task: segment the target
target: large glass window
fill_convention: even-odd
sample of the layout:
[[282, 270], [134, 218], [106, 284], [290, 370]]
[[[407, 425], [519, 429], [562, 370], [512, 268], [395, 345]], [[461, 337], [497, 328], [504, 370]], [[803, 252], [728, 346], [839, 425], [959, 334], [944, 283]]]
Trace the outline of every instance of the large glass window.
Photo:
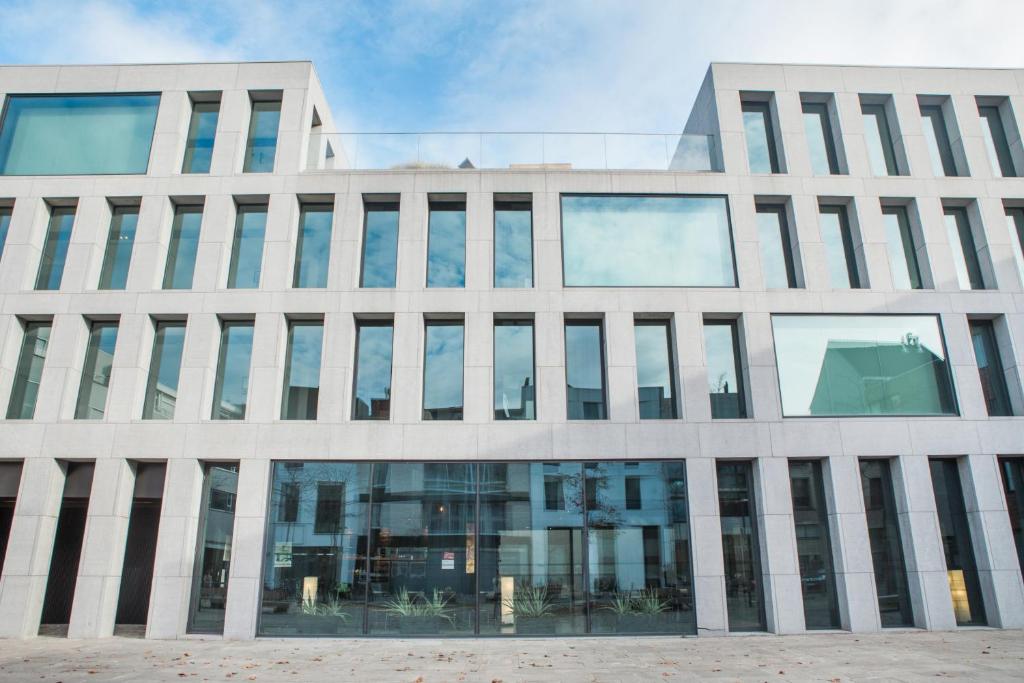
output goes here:
[[1007, 503], [1009, 516], [1021, 571], [1024, 572], [1024, 458], [1017, 457], [1015, 458], [1001, 458], [999, 461], [1003, 485]]
[[387, 420], [390, 416], [393, 340], [393, 323], [389, 321], [359, 321], [357, 325], [357, 335], [356, 358], [353, 406], [353, 419], [376, 419]]
[[889, 461], [884, 459], [862, 459], [859, 464], [876, 590], [882, 627], [906, 627], [914, 625], [898, 518], [899, 513], [896, 506]]
[[958, 462], [954, 459], [932, 459], [930, 463], [931, 475], [951, 594], [957, 625], [983, 625], [987, 623], [979, 578], [961, 484]]
[[639, 415], [641, 419], [672, 419], [678, 417], [670, 322], [663, 320], [637, 320], [634, 326], [639, 404]]
[[870, 164], [873, 174], [877, 176], [900, 175], [900, 171], [895, 153], [892, 133], [887, 114], [885, 105], [878, 103], [865, 103], [862, 98], [861, 107], [865, 141], [867, 146]]
[[252, 321], [222, 321], [221, 342], [214, 393], [212, 420], [240, 420], [245, 418], [247, 404], [250, 364], [253, 339], [254, 325]]
[[732, 287], [736, 285], [729, 218], [726, 197], [599, 195], [562, 195], [562, 223], [563, 274], [565, 286], [606, 286], [610, 287], [655, 286]]
[[756, 212], [762, 271], [765, 286], [769, 288], [789, 288], [796, 287], [796, 282], [789, 228], [786, 217], [786, 209], [783, 205], [757, 204]]
[[948, 361], [937, 315], [772, 315], [772, 322], [784, 416], [935, 415], [956, 415], [957, 410]]
[[842, 205], [822, 205], [820, 209], [820, 226], [830, 278], [830, 286], [835, 289], [855, 289], [861, 286], [853, 240], [846, 207]]
[[[1024, 284], [1024, 208], [1015, 207], [1011, 207], [1006, 209], [1008, 228], [1015, 261], [1017, 265], [1021, 283]], [[0, 212], [0, 226], [2, 226], [3, 215]]]
[[193, 579], [189, 632], [198, 633], [223, 633], [233, 543], [233, 531], [238, 479], [238, 464], [205, 464], [200, 542]]
[[125, 290], [131, 260], [139, 213], [139, 208], [135, 206], [115, 206], [112, 211], [112, 215], [98, 288], [102, 290]]
[[754, 173], [780, 173], [780, 166], [776, 144], [771, 107], [769, 101], [749, 101], [743, 100], [741, 105], [750, 171]]
[[12, 95], [8, 97], [0, 137], [0, 175], [75, 175], [144, 174], [147, 170], [160, 96], [156, 94], [126, 94], [57, 95]]
[[749, 461], [718, 461], [717, 466], [718, 493], [724, 564], [728, 626], [730, 631], [762, 631], [766, 629], [761, 565], [756, 510], [753, 488], [752, 465]]
[[741, 364], [739, 335], [737, 322], [733, 320], [717, 320], [709, 319], [704, 321], [705, 358], [707, 365], [709, 393], [712, 419], [734, 419], [747, 417], [746, 402]]
[[177, 205], [174, 210], [174, 214], [163, 283], [163, 289], [190, 289], [192, 284], [201, 227], [203, 207], [199, 205]]
[[364, 202], [364, 218], [363, 251], [360, 286], [367, 288], [395, 288], [396, 282], [399, 224], [399, 202]]
[[958, 172], [951, 147], [944, 114], [941, 105], [936, 104], [932, 105], [919, 104], [925, 140], [931, 156], [933, 174], [938, 177], [945, 176], [957, 176]]
[[182, 173], [209, 173], [211, 165], [213, 148], [219, 115], [220, 101], [193, 101], [191, 118], [187, 135], [185, 152], [182, 168]]
[[255, 205], [241, 205], [237, 206], [234, 235], [227, 284], [228, 288], [259, 288], [267, 215], [267, 204], [257, 204]]
[[105, 411], [118, 330], [118, 324], [114, 322], [92, 322], [90, 330], [89, 339], [81, 377], [75, 413], [75, 419], [102, 419]]
[[323, 288], [327, 286], [333, 216], [333, 206], [329, 204], [304, 204], [301, 208], [292, 286], [296, 288]]
[[281, 419], [286, 420], [313, 420], [317, 418], [323, 334], [323, 321], [290, 321], [288, 328], [288, 345], [285, 364]]
[[244, 160], [243, 172], [262, 172], [269, 173], [273, 171], [275, 158], [281, 107], [281, 100], [252, 100], [251, 114]]
[[567, 419], [607, 419], [607, 403], [605, 389], [605, 372], [603, 326], [602, 321], [584, 320], [570, 320], [565, 322], [565, 352], [567, 395]]
[[0, 257], [2, 257], [8, 234], [12, 215], [12, 206], [0, 206]]
[[425, 348], [423, 390], [423, 412], [422, 416], [424, 420], [463, 420], [464, 328], [462, 321], [427, 321], [425, 328]]
[[944, 207], [944, 217], [948, 240], [951, 248], [959, 286], [964, 290], [986, 288], [976, 244], [966, 207]]
[[840, 170], [835, 147], [835, 140], [830, 120], [828, 104], [824, 102], [801, 102], [805, 132], [809, 151], [812, 170], [815, 175], [823, 175], [839, 174]]
[[181, 364], [183, 355], [186, 326], [183, 321], [157, 321], [155, 331], [154, 342], [142, 415], [143, 419], [173, 419], [175, 410]]
[[994, 174], [998, 177], [1015, 177], [1017, 173], [1008, 142], [1005, 128], [999, 106], [993, 105], [983, 105], [979, 103], [978, 110], [981, 121], [983, 136]]
[[906, 206], [882, 206], [883, 221], [885, 226], [890, 266], [894, 287], [899, 290], [919, 289], [923, 287], [915, 239], [909, 221]]
[[59, 290], [67, 256], [75, 215], [75, 207], [61, 206], [55, 206], [50, 208], [50, 216], [35, 285], [35, 290]]
[[494, 288], [533, 288], [533, 246], [532, 223], [532, 203], [528, 201], [501, 201], [495, 200], [494, 206]]
[[428, 237], [427, 287], [442, 287], [461, 288], [465, 286], [466, 228], [466, 206], [464, 201], [431, 201], [429, 206]]
[[992, 416], [1009, 416], [1013, 414], [1008, 385], [1002, 362], [994, 324], [992, 320], [969, 320], [969, 326], [973, 346], [988, 414]]
[[494, 324], [494, 420], [535, 420], [536, 392], [534, 361], [534, 326], [532, 320], [496, 320]]
[[25, 322], [22, 344], [7, 412], [7, 419], [32, 419], [35, 408], [51, 330], [51, 322]]
[[840, 625], [828, 516], [821, 462], [816, 460], [808, 461], [791, 460], [789, 464], [791, 491], [806, 629], [838, 629]]

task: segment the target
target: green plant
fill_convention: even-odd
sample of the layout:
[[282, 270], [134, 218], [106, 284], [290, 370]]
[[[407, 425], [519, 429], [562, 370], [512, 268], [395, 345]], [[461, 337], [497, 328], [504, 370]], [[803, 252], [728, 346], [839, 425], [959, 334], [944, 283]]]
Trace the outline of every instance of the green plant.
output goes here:
[[417, 607], [406, 589], [404, 588], [399, 591], [395, 598], [384, 603], [385, 612], [399, 616], [415, 616], [417, 611]]
[[302, 613], [308, 615], [317, 615], [319, 609], [314, 595], [304, 595], [301, 601], [300, 606]]
[[615, 593], [609, 604], [602, 606], [600, 609], [611, 612], [620, 616], [634, 613], [633, 601], [627, 593]]
[[503, 605], [511, 609], [515, 617], [543, 617], [553, 615], [553, 606], [547, 595], [547, 589], [539, 586], [533, 586], [525, 582], [516, 585], [512, 597], [503, 599]]
[[652, 588], [641, 591], [639, 597], [634, 600], [634, 608], [636, 612], [646, 615], [656, 615], [670, 610], [670, 603], [660, 598], [656, 590]]
[[324, 603], [319, 604], [319, 614], [323, 616], [335, 617], [346, 623], [350, 620], [350, 616], [347, 612], [345, 602], [338, 598], [333, 598]]
[[443, 597], [439, 590], [434, 589], [431, 597], [418, 602], [403, 587], [394, 598], [384, 604], [385, 611], [396, 616], [407, 617], [431, 617], [442, 618], [452, 621], [453, 619], [447, 606], [449, 599]]

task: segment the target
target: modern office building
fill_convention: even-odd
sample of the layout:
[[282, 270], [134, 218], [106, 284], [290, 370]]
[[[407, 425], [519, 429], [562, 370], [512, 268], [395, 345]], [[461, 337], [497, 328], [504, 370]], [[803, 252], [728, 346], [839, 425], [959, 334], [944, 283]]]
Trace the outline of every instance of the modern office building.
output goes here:
[[818, 629], [1024, 627], [1024, 142], [1024, 70], [712, 64], [682, 134], [362, 134], [337, 132], [311, 63], [0, 67], [0, 408], [0, 635], [94, 637], [143, 632], [149, 637], [358, 636], [798, 633]]

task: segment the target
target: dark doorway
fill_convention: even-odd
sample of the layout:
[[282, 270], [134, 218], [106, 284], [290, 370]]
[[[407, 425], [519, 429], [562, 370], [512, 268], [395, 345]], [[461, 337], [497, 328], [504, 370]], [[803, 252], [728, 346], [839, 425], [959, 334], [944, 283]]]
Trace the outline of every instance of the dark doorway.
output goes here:
[[[53, 625], [66, 626], [70, 619], [84, 534], [94, 467], [92, 463], [67, 463], [63, 497], [57, 523], [40, 625]], [[46, 633], [58, 634], [62, 632], [47, 629]]]
[[133, 500], [128, 529], [116, 617], [116, 628], [129, 625], [144, 626], [147, 621], [162, 500], [165, 467], [164, 463], [139, 463], [136, 467], [136, 476]]
[[3, 568], [13, 520], [15, 506], [20, 480], [22, 466], [20, 462], [0, 462], [0, 573]]

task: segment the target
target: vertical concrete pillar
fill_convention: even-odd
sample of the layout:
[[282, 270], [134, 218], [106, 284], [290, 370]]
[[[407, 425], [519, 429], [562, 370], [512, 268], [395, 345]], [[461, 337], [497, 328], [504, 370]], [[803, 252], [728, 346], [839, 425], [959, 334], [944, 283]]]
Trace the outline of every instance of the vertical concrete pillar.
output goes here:
[[767, 626], [770, 631], [781, 634], [804, 632], [805, 626], [800, 576], [787, 458], [759, 458], [754, 464], [754, 480], [759, 543], [762, 560], [762, 582]]
[[686, 461], [690, 507], [690, 523], [697, 627], [699, 635], [725, 635], [728, 631], [728, 619], [725, 586], [724, 566], [715, 467], [715, 460], [708, 458], [691, 458]]
[[271, 462], [266, 460], [248, 460], [241, 463], [238, 480], [231, 560], [226, 602], [224, 639], [251, 639], [255, 637], [261, 598], [261, 575], [266, 523], [266, 513], [270, 484]]

